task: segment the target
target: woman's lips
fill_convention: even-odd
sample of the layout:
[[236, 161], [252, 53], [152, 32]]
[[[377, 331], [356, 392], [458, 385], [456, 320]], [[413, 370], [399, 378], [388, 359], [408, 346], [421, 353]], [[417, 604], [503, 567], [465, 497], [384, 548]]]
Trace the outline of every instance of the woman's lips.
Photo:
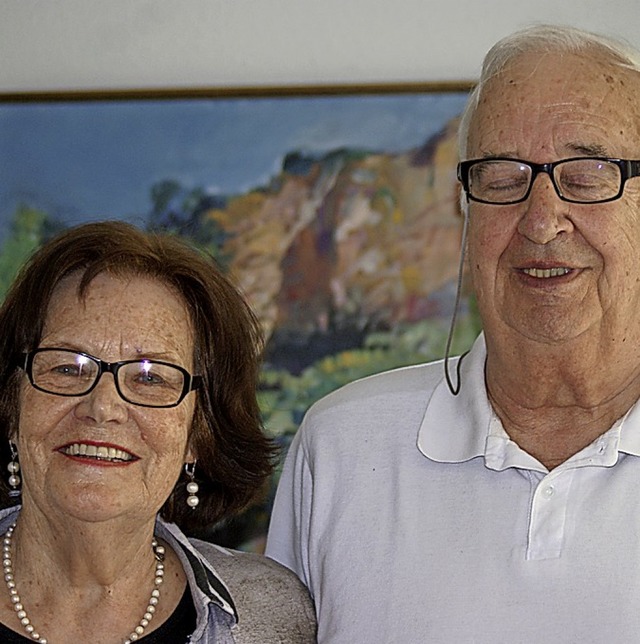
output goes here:
[[89, 442], [75, 442], [59, 447], [57, 451], [67, 456], [107, 463], [126, 463], [138, 460], [138, 457], [124, 449], [113, 445], [97, 444]]

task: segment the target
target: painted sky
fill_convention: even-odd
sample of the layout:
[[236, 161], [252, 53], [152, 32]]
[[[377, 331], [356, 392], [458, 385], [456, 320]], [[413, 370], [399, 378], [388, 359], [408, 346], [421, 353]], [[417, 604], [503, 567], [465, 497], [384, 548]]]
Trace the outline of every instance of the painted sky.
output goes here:
[[292, 151], [320, 153], [344, 146], [391, 152], [418, 147], [463, 109], [465, 93], [366, 95], [232, 99], [183, 99], [49, 103], [0, 104], [0, 233], [5, 231], [19, 203], [38, 207], [70, 224], [90, 219], [121, 218], [143, 224], [151, 207], [150, 186], [164, 179], [178, 180], [185, 188], [202, 187], [211, 193], [236, 194], [266, 183], [278, 172], [284, 155]]

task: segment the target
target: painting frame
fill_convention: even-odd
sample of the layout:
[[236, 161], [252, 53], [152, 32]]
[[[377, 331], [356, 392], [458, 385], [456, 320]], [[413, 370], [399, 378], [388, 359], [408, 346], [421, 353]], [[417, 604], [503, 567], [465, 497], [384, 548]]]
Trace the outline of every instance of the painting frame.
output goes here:
[[[452, 128], [444, 135], [440, 132], [427, 141], [418, 141], [410, 153], [371, 151], [370, 156], [340, 152], [339, 159], [344, 176], [336, 178], [334, 149], [325, 156], [295, 158], [269, 186], [261, 186], [254, 199], [268, 216], [268, 202], [291, 176], [299, 191], [318, 189], [309, 177], [331, 175], [331, 190], [326, 189], [325, 202], [319, 207], [327, 230], [320, 230], [314, 221], [305, 223], [306, 238], [295, 239], [274, 262], [290, 265], [289, 275], [276, 274], [273, 266], [251, 264], [252, 257], [246, 258], [248, 267], [239, 285], [261, 317], [267, 309], [285, 308], [282, 303], [313, 288], [313, 301], [301, 298], [302, 306], [291, 307], [285, 316], [277, 312], [266, 325], [271, 340], [279, 329], [278, 320], [291, 320], [302, 308], [315, 311], [314, 317], [289, 326], [265, 354], [271, 368], [261, 384], [261, 404], [268, 410], [265, 422], [285, 452], [306, 409], [320, 397], [349, 381], [382, 370], [439, 357], [447, 331], [446, 319], [453, 301], [454, 248], [459, 241], [457, 222], [451, 212], [458, 199], [454, 186]], [[413, 97], [468, 94], [474, 85], [466, 81], [437, 82], [235, 87], [0, 92], [0, 117], [4, 107], [81, 106], [127, 104], [154, 105], [177, 102], [244, 101], [338, 98], [366, 100], [372, 97]], [[375, 241], [355, 239], [389, 234], [407, 259], [407, 266], [396, 258], [397, 266], [385, 266], [388, 282], [374, 274], [353, 285], [339, 284], [337, 278], [319, 288], [295, 276], [331, 269], [326, 256], [313, 255], [329, 227], [332, 235], [350, 235], [349, 244], [332, 246], [330, 258], [344, 268], [357, 256], [357, 247], [375, 256]], [[205, 536], [225, 545], [258, 552], [263, 548], [265, 531], [277, 478], [276, 474], [263, 501], [235, 520], [215, 527]], [[435, 184], [424, 198], [447, 202], [447, 224], [436, 232], [420, 230], [420, 197], [399, 195], [406, 180], [396, 177], [386, 186], [376, 173], [392, 176], [404, 173]], [[446, 252], [450, 265], [435, 281], [441, 286], [426, 297], [416, 287], [422, 271], [438, 273], [420, 264], [420, 247], [411, 241], [411, 234]], [[251, 274], [271, 271], [281, 281], [286, 297], [277, 292], [265, 306], [252, 299]], [[317, 347], [310, 358], [288, 370], [282, 368], [285, 360], [274, 359], [288, 350], [293, 355], [302, 345]], [[335, 212], [327, 219], [327, 203], [338, 209], [359, 208], [362, 230], [354, 223], [346, 225]], [[211, 208], [221, 226], [227, 226], [231, 212], [246, 212], [247, 204], [224, 212], [217, 201]], [[460, 339], [462, 347], [478, 332], [477, 319], [470, 315]], [[437, 329], [417, 330], [416, 320], [430, 319], [434, 310], [439, 318]], [[431, 165], [438, 156], [446, 155], [446, 172], [434, 171]], [[401, 300], [400, 311], [387, 311], [396, 306], [395, 293], [402, 290], [415, 292]], [[347, 305], [332, 318], [324, 309], [337, 307], [334, 300], [347, 301]], [[239, 245], [223, 234], [225, 244], [237, 254]], [[374, 225], [371, 213], [382, 213], [383, 226]], [[403, 225], [405, 240], [392, 232]], [[335, 330], [339, 324], [344, 325], [338, 342]], [[377, 315], [376, 306], [380, 304], [386, 315]], [[413, 211], [410, 216], [405, 212], [413, 200]], [[338, 195], [340, 182], [349, 185]], [[300, 331], [313, 325], [312, 334]], [[233, 275], [238, 273], [230, 259]], [[355, 317], [352, 309], [360, 306]], [[298, 220], [292, 226], [303, 226]]]
[[0, 103], [28, 103], [39, 102], [43, 103], [130, 100], [186, 99], [290, 97], [297, 96], [317, 96], [374, 95], [467, 92], [472, 90], [475, 83], [471, 81], [442, 80], [442, 81], [408, 82], [312, 84], [235, 86], [139, 88], [84, 89], [15, 91], [0, 91]]

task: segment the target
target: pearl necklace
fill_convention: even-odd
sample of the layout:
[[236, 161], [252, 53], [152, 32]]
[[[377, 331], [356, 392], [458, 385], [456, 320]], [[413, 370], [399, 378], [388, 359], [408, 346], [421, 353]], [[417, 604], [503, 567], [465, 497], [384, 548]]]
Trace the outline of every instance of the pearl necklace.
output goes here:
[[[30, 639], [41, 644], [48, 644], [48, 640], [36, 631], [27, 614], [17, 590], [14, 578], [11, 553], [12, 537], [16, 525], [14, 522], [8, 529], [4, 536], [3, 545], [3, 565], [4, 577], [15, 611]], [[154, 538], [152, 543], [156, 564], [153, 590], [143, 617], [135, 628], [124, 641], [123, 644], [131, 644], [143, 636], [144, 632], [154, 615], [160, 596], [159, 588], [163, 581], [164, 571], [165, 548]]]

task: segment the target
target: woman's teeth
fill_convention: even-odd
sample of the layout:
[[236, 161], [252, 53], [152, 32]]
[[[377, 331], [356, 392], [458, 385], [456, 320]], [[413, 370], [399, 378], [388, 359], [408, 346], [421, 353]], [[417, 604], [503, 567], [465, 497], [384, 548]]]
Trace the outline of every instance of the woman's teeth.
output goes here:
[[125, 462], [133, 460], [133, 456], [129, 453], [113, 447], [99, 446], [88, 444], [78, 443], [74, 443], [63, 448], [61, 451], [65, 454], [72, 456], [79, 456], [111, 461]]

